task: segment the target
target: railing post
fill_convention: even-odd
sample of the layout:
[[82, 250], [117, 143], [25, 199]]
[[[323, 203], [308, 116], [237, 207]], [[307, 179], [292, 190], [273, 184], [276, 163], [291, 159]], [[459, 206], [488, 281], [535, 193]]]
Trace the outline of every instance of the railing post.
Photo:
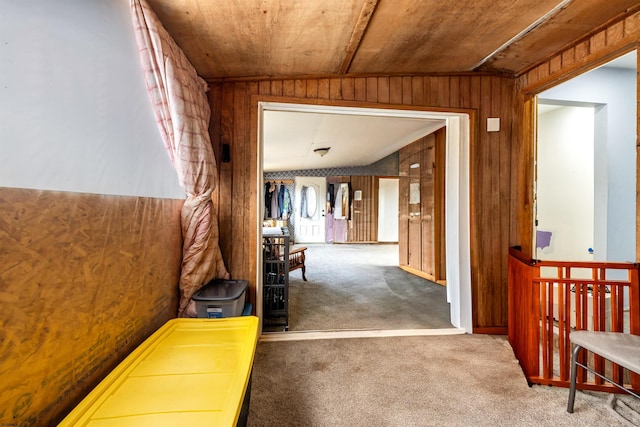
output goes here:
[[536, 267], [522, 258], [522, 253], [510, 247], [508, 265], [509, 272], [508, 276], [509, 294], [508, 314], [509, 322], [509, 341], [520, 364], [527, 378], [538, 375], [539, 369], [539, 351], [540, 329], [539, 325], [540, 317], [540, 302], [539, 287], [533, 284], [532, 280]]

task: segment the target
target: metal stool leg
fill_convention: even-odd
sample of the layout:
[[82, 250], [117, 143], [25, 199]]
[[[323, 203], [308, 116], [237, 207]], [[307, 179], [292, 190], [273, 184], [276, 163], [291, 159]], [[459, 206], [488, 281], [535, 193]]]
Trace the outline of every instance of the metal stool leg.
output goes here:
[[576, 391], [577, 369], [577, 360], [578, 354], [581, 348], [578, 344], [573, 351], [572, 356], [571, 362], [570, 381], [570, 388], [568, 404], [567, 408], [567, 412], [572, 413], [574, 412], [574, 404]]

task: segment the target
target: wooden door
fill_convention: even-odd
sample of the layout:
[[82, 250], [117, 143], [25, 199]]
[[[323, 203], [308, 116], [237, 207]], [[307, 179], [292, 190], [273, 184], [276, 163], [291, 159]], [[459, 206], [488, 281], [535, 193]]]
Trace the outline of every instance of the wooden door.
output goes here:
[[435, 138], [432, 134], [425, 138], [425, 145], [420, 154], [422, 159], [420, 168], [421, 184], [421, 227], [422, 249], [422, 266], [421, 271], [437, 279], [435, 266], [436, 264], [435, 255], [436, 251], [435, 244], [435, 221], [436, 217], [435, 204], [435, 162], [436, 158], [435, 151]]
[[446, 284], [445, 231], [445, 173], [446, 129], [444, 128], [403, 148], [400, 153], [399, 236], [399, 264], [413, 273], [442, 284]]
[[296, 177], [295, 198], [295, 239], [297, 243], [324, 243], [325, 239], [325, 211], [326, 177]]
[[409, 168], [408, 172], [409, 178], [409, 188], [408, 209], [409, 213], [408, 224], [408, 266], [418, 270], [422, 270], [422, 226], [421, 221], [422, 217], [421, 204], [422, 199], [421, 182], [422, 157], [420, 151], [409, 156]]

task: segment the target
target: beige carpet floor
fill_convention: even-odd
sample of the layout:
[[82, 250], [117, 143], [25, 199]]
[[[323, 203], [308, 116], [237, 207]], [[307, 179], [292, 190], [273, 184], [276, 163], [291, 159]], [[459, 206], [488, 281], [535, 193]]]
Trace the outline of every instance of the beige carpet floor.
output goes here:
[[528, 386], [510, 347], [504, 338], [485, 335], [453, 335], [410, 337], [342, 339], [309, 341], [259, 342], [254, 365], [248, 425], [253, 427], [318, 426], [583, 426], [619, 426], [632, 425], [607, 406], [607, 395], [578, 393], [574, 414], [566, 413], [568, 389], [540, 386]]
[[[258, 345], [254, 364], [248, 425], [252, 427], [327, 426], [626, 426], [640, 424], [637, 412], [611, 409], [607, 404], [607, 394], [578, 392], [574, 415], [566, 412], [568, 389], [543, 386], [529, 387], [505, 337], [482, 335], [410, 336], [379, 338], [345, 338], [296, 341], [310, 331], [426, 329], [451, 328], [445, 288], [407, 273], [397, 267], [397, 245], [315, 245], [307, 245], [307, 282], [302, 281], [300, 270], [290, 273], [290, 332], [281, 335], [268, 333]], [[271, 341], [286, 338], [294, 341]], [[626, 421], [622, 414], [634, 422]]]

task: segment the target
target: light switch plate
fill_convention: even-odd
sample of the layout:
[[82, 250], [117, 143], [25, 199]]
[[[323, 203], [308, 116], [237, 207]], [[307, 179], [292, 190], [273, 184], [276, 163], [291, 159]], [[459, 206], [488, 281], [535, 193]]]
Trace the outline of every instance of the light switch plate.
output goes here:
[[487, 118], [487, 132], [496, 132], [500, 130], [500, 119], [498, 118]]

